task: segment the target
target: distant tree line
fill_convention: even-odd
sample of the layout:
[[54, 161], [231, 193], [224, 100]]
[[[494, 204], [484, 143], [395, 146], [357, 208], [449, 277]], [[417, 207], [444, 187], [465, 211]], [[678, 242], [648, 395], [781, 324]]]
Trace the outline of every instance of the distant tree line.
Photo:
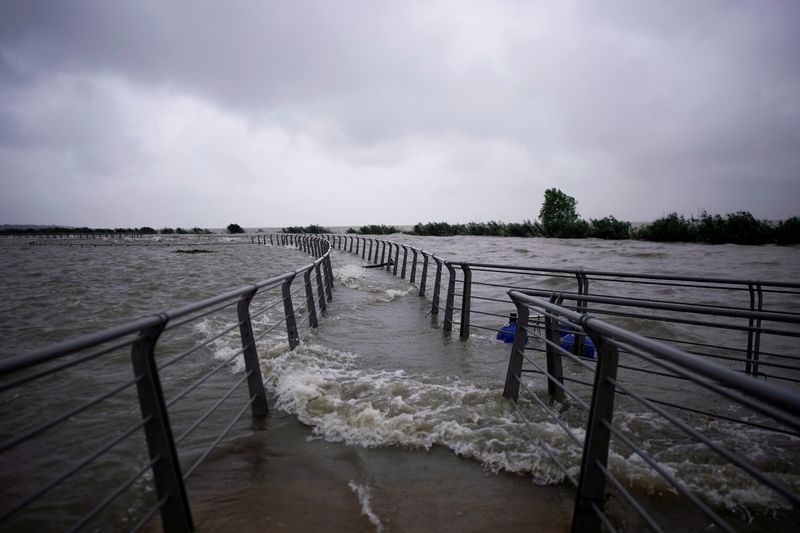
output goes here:
[[210, 234], [213, 232], [209, 230], [197, 227], [194, 227], [190, 229], [185, 229], [180, 227], [174, 228], [165, 227], [160, 229], [157, 233], [164, 234], [203, 234]]
[[800, 217], [792, 217], [774, 224], [756, 219], [749, 212], [741, 211], [722, 216], [718, 214], [712, 215], [703, 210], [698, 217], [687, 218], [674, 212], [635, 229], [630, 222], [618, 220], [613, 216], [585, 221], [576, 212], [577, 200], [557, 189], [545, 190], [545, 197], [539, 215], [539, 222], [505, 223], [492, 221], [485, 223], [451, 224], [443, 222], [416, 224], [410, 234], [432, 236], [471, 235], [572, 238], [633, 239], [666, 242], [688, 242], [750, 244], [800, 244]]
[[322, 234], [333, 233], [330, 229], [319, 225], [313, 224], [305, 227], [299, 226], [291, 226], [282, 228], [282, 233], [309, 234]]
[[196, 227], [185, 229], [180, 227], [174, 228], [165, 227], [158, 230], [151, 227], [127, 228], [100, 228], [78, 227], [50, 226], [22, 227], [15, 228], [11, 226], [0, 229], [0, 234], [29, 234], [33, 235], [38, 234], [141, 234], [145, 235], [166, 234], [212, 234], [212, 230]]
[[78, 227], [50, 226], [20, 227], [9, 226], [0, 229], [0, 234], [29, 234], [33, 235], [38, 234], [157, 234], [156, 230], [150, 227], [132, 228], [100, 228]]
[[362, 226], [358, 229], [350, 228], [347, 231], [348, 234], [377, 235], [387, 235], [402, 232], [397, 226], [377, 225], [370, 225]]

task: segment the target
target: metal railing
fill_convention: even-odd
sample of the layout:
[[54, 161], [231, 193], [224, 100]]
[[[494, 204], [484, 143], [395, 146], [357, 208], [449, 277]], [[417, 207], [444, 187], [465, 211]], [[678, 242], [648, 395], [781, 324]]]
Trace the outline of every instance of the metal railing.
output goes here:
[[[284, 338], [291, 350], [298, 346], [301, 327], [317, 328], [319, 311], [324, 311], [333, 289], [329, 242], [308, 236], [285, 241], [318, 258], [297, 270], [188, 305], [27, 353], [0, 359], [0, 472], [1, 484], [0, 530], [66, 529], [73, 531], [94, 524], [104, 515], [104, 529], [139, 529], [160, 513], [161, 525], [167, 531], [192, 531], [193, 523], [185, 483], [248, 410], [254, 419], [266, 417], [268, 406], [256, 345], [266, 339], [274, 343]], [[149, 472], [156, 491], [147, 491]], [[149, 496], [151, 505], [142, 504]]]
[[[615, 401], [626, 400], [625, 413], [638, 409], [652, 414], [688, 441], [702, 445], [709, 455], [702, 460], [736, 467], [758, 486], [764, 487], [785, 501], [787, 507], [797, 509], [800, 504], [798, 489], [786, 485], [774, 475], [767, 475], [736, 451], [725, 447], [719, 440], [708, 436], [689, 419], [679, 416], [670, 404], [652, 398], [648, 385], [627, 370], [641, 365], [630, 362], [636, 360], [658, 369], [661, 375], [683, 380], [703, 391], [705, 395], [721, 397], [729, 408], [734, 405], [743, 409], [740, 424], [759, 418], [759, 426], [763, 431], [800, 436], [800, 393], [763, 383], [661, 342], [643, 337], [587, 314], [568, 309], [537, 296], [540, 292], [509, 290], [518, 318], [503, 395], [518, 404], [520, 392], [548, 415], [582, 451], [579, 475], [574, 477], [571, 470], [545, 445], [541, 446], [577, 490], [572, 531], [600, 531], [601, 527], [617, 530], [604, 506], [608, 483], [641, 520], [641, 526], [657, 531], [671, 529], [660, 524], [641, 493], [637, 493], [608, 463], [610, 442], [623, 458], [628, 452], [637, 456], [670, 487], [670, 491], [691, 503], [702, 517], [724, 531], [735, 531], [730, 517], [724, 517], [689, 478], [691, 474], [679, 475], [663, 465], [658, 456], [680, 442], [673, 436], [660, 448], [653, 444], [654, 439], [636, 443], [637, 435], [623, 424], [614, 424]], [[559, 340], [566, 330], [590, 338], [597, 351], [596, 359], [581, 357], [564, 348]], [[581, 438], [575, 428], [564, 421], [552, 399], [585, 411], [585, 436]], [[563, 368], [567, 362], [574, 371], [588, 372], [593, 378], [584, 391], [575, 389], [576, 382], [565, 378]], [[550, 400], [541, 398], [537, 384], [527, 376], [544, 375]], [[543, 345], [544, 361], [538, 360], [527, 347], [533, 344]], [[682, 528], [693, 519], [692, 513], [681, 508]], [[783, 321], [798, 323], [797, 317], [781, 316]], [[525, 409], [517, 410], [525, 419]]]
[[[638, 515], [642, 527], [660, 531], [676, 527], [675, 522], [663, 529], [624, 481], [610, 472], [606, 461], [610, 438], [631, 449], [679, 495], [695, 505], [700, 515], [727, 532], [735, 528], [699, 495], [693, 493], [682, 480], [660, 465], [655, 452], [637, 443], [612, 423], [614, 396], [624, 395], [629, 410], [634, 402], [663, 419], [665, 423], [707, 447], [718, 461], [735, 466], [797, 509], [798, 495], [698, 430], [688, 421], [700, 420], [800, 439], [800, 397], [795, 391], [760, 382], [755, 377], [793, 387], [800, 382], [800, 358], [796, 354], [800, 332], [800, 313], [793, 312], [800, 300], [800, 284], [779, 282], [617, 273], [448, 261], [418, 249], [371, 237], [328, 235], [335, 249], [358, 254], [372, 263], [384, 264], [393, 273], [417, 270], [419, 261], [437, 265], [431, 292], [424, 291], [424, 274], [419, 295], [431, 297], [433, 314], [443, 311], [442, 329], [449, 332], [457, 325], [461, 339], [468, 340], [471, 331], [486, 332], [493, 338], [509, 314], [509, 294], [519, 317], [504, 394], [516, 401], [520, 387], [583, 451], [579, 478], [543, 443], [542, 447], [578, 490], [573, 525], [575, 531], [617, 530], [603, 507], [607, 480]], [[552, 402], [576, 406], [588, 412], [585, 440], [580, 439]], [[546, 400], [522, 380], [522, 376], [546, 376]], [[715, 403], [707, 398], [709, 391], [720, 397]], [[743, 409], [732, 414], [731, 403]], [[540, 362], [532, 359], [537, 353], [545, 358]], [[603, 316], [603, 322], [587, 313]], [[626, 380], [616, 378], [620, 371]], [[645, 334], [630, 333], [632, 328]]]
[[[539, 289], [541, 297], [558, 292], [563, 302], [573, 301], [575, 310], [601, 315], [623, 327], [635, 329], [648, 337], [676, 344], [692, 353], [708, 357], [747, 374], [792, 385], [800, 384], [800, 355], [794, 354], [800, 331], [790, 319], [800, 316], [795, 310], [800, 299], [800, 283], [713, 278], [694, 276], [674, 276], [505, 265], [447, 260], [420, 249], [373, 237], [334, 234], [325, 236], [336, 249], [358, 254], [364, 259], [375, 264], [383, 264], [391, 258], [394, 264], [385, 266], [393, 274], [412, 272], [409, 283], [415, 283], [414, 274], [422, 263], [423, 271], [419, 294], [430, 298], [432, 315], [442, 314], [443, 331], [458, 329], [460, 337], [466, 340], [473, 333], [494, 335], [512, 310], [505, 292], [509, 289]], [[789, 318], [788, 327], [776, 328], [772, 318]], [[574, 353], [581, 347], [576, 343]]]
[[[256, 352], [257, 342], [285, 337], [291, 350], [299, 344], [301, 327], [315, 328], [332, 294], [331, 247], [351, 253], [419, 286], [419, 295], [431, 299], [430, 312], [448, 333], [457, 326], [463, 340], [473, 332], [488, 331], [493, 336], [509, 312], [507, 289], [520, 316], [506, 383], [506, 396], [517, 399], [520, 389], [535, 391], [523, 378], [545, 375], [548, 399], [537, 402], [569, 433], [570, 427], [553, 411], [552, 402], [577, 405], [589, 411], [586, 439], [573, 438], [584, 447], [581, 475], [576, 479], [566, 467], [566, 477], [578, 487], [577, 528], [614, 527], [602, 506], [606, 479], [651, 527], [655, 521], [627, 486], [611, 474], [606, 459], [610, 436], [629, 447], [723, 530], [730, 527], [703, 499], [689, 494], [684, 483], [661, 468], [651, 452], [611, 424], [615, 395], [638, 403], [702, 443], [795, 505], [797, 496], [710, 441], [673, 412], [712, 416], [719, 420], [798, 437], [796, 393], [768, 387], [750, 376], [795, 382], [796, 358], [780, 347], [767, 349], [767, 339], [796, 339], [799, 314], [786, 310], [796, 303], [800, 287], [796, 284], [534, 268], [448, 261], [419, 248], [361, 235], [324, 235], [262, 234], [251, 236], [251, 243], [293, 246], [319, 258], [299, 270], [190, 305], [24, 355], [0, 360], [0, 411], [3, 422], [0, 438], [0, 468], [4, 481], [0, 527], [35, 529], [62, 488], [91, 469], [105, 470], [103, 462], [128, 465], [128, 476], [114, 476], [97, 503], [73, 502], [72, 529], [79, 529], [112, 510], [127, 509], [121, 495], [134, 491], [134, 502], [143, 499], [146, 473], [153, 471], [154, 504], [134, 511], [136, 530], [159, 513], [165, 530], [192, 530], [191, 512], [184, 483], [248, 410], [255, 419], [266, 415], [267, 403]], [[747, 411], [735, 416], [658, 396], [658, 385], [641, 394], [632, 386], [671, 382], [694, 383], [729, 400], [733, 396]], [[59, 427], [80, 423], [91, 409], [107, 409], [102, 428], [91, 427], [87, 435], [104, 437], [89, 448], [84, 441], [63, 443]], [[107, 363], [130, 355], [134, 375], [110, 380]], [[48, 414], [49, 420], [32, 424], [29, 416], [14, 409], [16, 400]], [[209, 406], [187, 401], [201, 385], [219, 394]], [[85, 393], [66, 398], [64, 381], [72, 387], [89, 376]], [[569, 329], [575, 341], [566, 349], [558, 336], [560, 322]], [[594, 342], [599, 357], [583, 358], [587, 338]], [[196, 335], [207, 321], [216, 321], [213, 334]], [[67, 445], [72, 464], [63, 465], [59, 453]], [[626, 331], [632, 327], [650, 329], [648, 338]], [[737, 373], [700, 358], [699, 354], [731, 366]], [[630, 383], [616, 378], [619, 371], [637, 375]], [[196, 431], [200, 426], [222, 428], [216, 435]], [[621, 323], [613, 325], [586, 314], [590, 312]], [[730, 332], [735, 338], [719, 340], [718, 332]], [[567, 374], [562, 359], [578, 369]], [[662, 331], [665, 324], [679, 327], [681, 331]], [[545, 355], [543, 364], [534, 359], [536, 353]], [[91, 365], [100, 365], [100, 371], [87, 372]], [[243, 371], [230, 370], [240, 360]], [[52, 414], [55, 396], [60, 411]], [[242, 348], [231, 349], [231, 339]]]

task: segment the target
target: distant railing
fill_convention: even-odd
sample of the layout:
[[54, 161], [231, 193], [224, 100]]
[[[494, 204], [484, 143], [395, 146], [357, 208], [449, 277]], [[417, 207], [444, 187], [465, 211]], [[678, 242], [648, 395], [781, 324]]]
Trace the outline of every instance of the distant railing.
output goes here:
[[[424, 273], [419, 282], [419, 294], [431, 298], [433, 316], [442, 311], [442, 329], [447, 332], [457, 328], [462, 339], [468, 339], [473, 332], [494, 335], [512, 310], [505, 292], [510, 288], [539, 289], [542, 296], [558, 292], [562, 302], [573, 301], [576, 310], [601, 315], [624, 326], [645, 332], [648, 337], [678, 345], [689, 352], [715, 359], [729, 367], [751, 375], [792, 384], [800, 384], [800, 356], [795, 355], [800, 328], [794, 326], [793, 318], [800, 318], [795, 310], [800, 299], [800, 283], [712, 278], [695, 276], [674, 276], [505, 265], [447, 260], [414, 247], [365, 235], [325, 235], [336, 249], [358, 254], [360, 248], [362, 258], [376, 264], [392, 260], [387, 270], [404, 278], [407, 270], [412, 273], [411, 284], [420, 264], [433, 274], [432, 283]], [[669, 335], [667, 324], [681, 327], [680, 335]], [[579, 338], [572, 351], [576, 354], [581, 347]], [[775, 328], [775, 318], [784, 326]]]
[[[655, 415], [690, 442], [703, 445], [710, 456], [706, 462], [737, 467], [759, 486], [767, 488], [785, 501], [789, 508], [800, 509], [800, 495], [797, 490], [768, 475], [748, 461], [676, 414], [672, 407], [652, 398], [648, 385], [626, 371], [646, 364], [659, 369], [663, 376], [683, 380], [703, 391], [709, 398], [721, 397], [728, 409], [735, 405], [745, 409], [750, 420], [758, 416], [760, 429], [800, 436], [800, 394], [763, 383], [658, 341], [652, 340], [615, 326], [590, 315], [565, 308], [535, 295], [540, 292], [509, 290], [509, 295], [517, 308], [518, 320], [503, 395], [517, 402], [521, 391], [550, 417], [576, 445], [583, 448], [580, 472], [577, 480], [546, 444], [541, 446], [577, 490], [572, 531], [600, 531], [602, 526], [616, 530], [604, 507], [608, 482], [640, 518], [643, 526], [658, 531], [666, 530], [635, 491], [608, 465], [609, 445], [612, 439], [622, 456], [627, 449], [639, 457], [680, 496], [692, 504], [703, 517], [725, 532], [737, 529], [718, 513], [691, 482], [665, 468], [658, 456], [669, 449], [655, 447], [652, 442], [635, 442], [636, 433], [614, 422], [615, 398], [622, 395], [630, 403], [621, 411], [630, 412], [637, 408]], [[522, 377], [531, 372], [545, 376], [550, 396], [586, 411], [585, 435], [582, 439], [562, 418], [552, 402], [540, 397], [535, 383]], [[566, 330], [591, 339], [597, 351], [595, 358], [579, 357], [563, 347], [560, 341]], [[578, 383], [588, 386], [589, 401], [585, 390], [576, 390], [573, 382], [565, 378], [562, 360], [571, 363], [570, 368], [586, 371], [594, 377], [593, 383]], [[539, 361], [526, 352], [531, 344], [544, 345], [545, 361]], [[682, 524], [697, 523], [682, 507]], [[679, 446], [680, 441], [672, 438], [666, 448]], [[737, 489], [748, 490], [739, 480]], [[517, 410], [526, 419], [525, 409]], [[701, 453], [694, 449], [693, 456], [698, 457]]]
[[[329, 242], [305, 235], [285, 241], [317, 257], [315, 261], [297, 270], [188, 305], [28, 353], [0, 359], [0, 492], [0, 528], [25, 530], [60, 529], [77, 530], [96, 522], [99, 515], [109, 516], [105, 529], [139, 529], [159, 513], [164, 531], [190, 531], [194, 528], [185, 482], [248, 410], [255, 419], [266, 416], [268, 406], [256, 348], [258, 341], [286, 339], [291, 350], [298, 346], [300, 326], [318, 327], [317, 311], [324, 311], [333, 289]], [[156, 499], [149, 507], [137, 510], [128, 522], [116, 522], [148, 494], [141, 489], [151, 471]], [[124, 376], [126, 351], [131, 359], [133, 374]], [[203, 399], [194, 394], [202, 385]]]

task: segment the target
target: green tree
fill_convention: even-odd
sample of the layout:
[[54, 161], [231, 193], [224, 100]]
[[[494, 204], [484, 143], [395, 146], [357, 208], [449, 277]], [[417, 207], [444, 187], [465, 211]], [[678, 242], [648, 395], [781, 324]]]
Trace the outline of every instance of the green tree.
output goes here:
[[588, 224], [580, 219], [576, 211], [577, 202], [574, 198], [555, 188], [545, 190], [544, 201], [539, 213], [543, 236], [550, 237], [579, 238], [588, 236], [589, 230]]
[[232, 234], [245, 233], [245, 230], [239, 225], [234, 223], [227, 225], [227, 230], [229, 234]]

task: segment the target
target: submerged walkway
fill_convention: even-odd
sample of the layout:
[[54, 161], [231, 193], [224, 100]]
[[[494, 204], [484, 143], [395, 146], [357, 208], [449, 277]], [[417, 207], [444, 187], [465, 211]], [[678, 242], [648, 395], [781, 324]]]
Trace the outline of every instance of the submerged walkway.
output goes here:
[[[242, 531], [475, 531], [568, 531], [574, 502], [572, 493], [561, 486], [537, 486], [529, 476], [489, 472], [476, 461], [458, 457], [452, 450], [435, 446], [428, 450], [391, 446], [372, 448], [335, 443], [312, 438], [311, 428], [298, 422], [294, 416], [273, 408], [264, 424], [250, 435], [220, 447], [187, 485], [197, 531], [235, 530]], [[463, 375], [479, 371], [465, 356], [465, 345], [446, 339], [421, 309], [430, 303], [414, 295], [386, 292], [381, 278], [397, 285], [399, 291], [408, 284], [383, 272], [371, 272], [368, 278], [343, 283], [338, 278], [333, 299], [319, 329], [309, 340], [337, 350], [365, 353], [370, 363], [389, 369], [401, 358], [406, 369], [433, 370], [448, 375]], [[358, 266], [357, 259], [342, 254], [335, 257], [334, 269], [347, 264]], [[500, 387], [503, 374], [495, 369], [481, 369], [495, 374]], [[498, 354], [506, 354], [506, 347], [497, 345]], [[398, 354], [398, 338], [405, 348]], [[497, 364], [502, 369], [506, 363], [505, 358]]]

